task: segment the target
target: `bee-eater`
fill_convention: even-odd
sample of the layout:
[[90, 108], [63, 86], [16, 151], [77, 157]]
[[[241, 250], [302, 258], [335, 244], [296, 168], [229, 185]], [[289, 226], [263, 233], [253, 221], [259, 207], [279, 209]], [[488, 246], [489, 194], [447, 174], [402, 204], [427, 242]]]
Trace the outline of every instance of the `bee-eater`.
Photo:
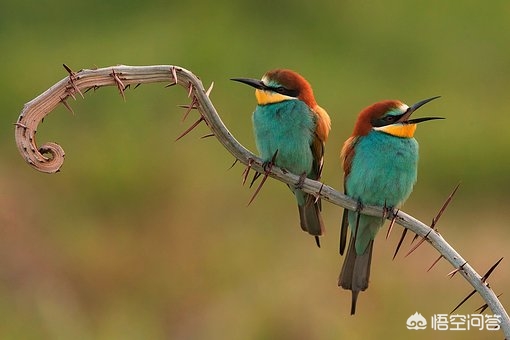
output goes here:
[[331, 126], [330, 118], [326, 111], [317, 104], [311, 86], [307, 80], [299, 74], [291, 70], [285, 69], [276, 69], [266, 73], [261, 80], [246, 78], [237, 78], [231, 79], [254, 87], [257, 101], [257, 105], [252, 117], [256, 145], [260, 155], [265, 164], [274, 164], [301, 177], [300, 182], [290, 187], [297, 199], [301, 228], [315, 237], [318, 246], [320, 246], [319, 237], [324, 231], [324, 225], [320, 214], [321, 206], [320, 200], [300, 190], [299, 186], [306, 177], [315, 180], [320, 180], [323, 164], [324, 148]]
[[[346, 195], [358, 200], [360, 206], [367, 205], [381, 206], [387, 209], [400, 207], [411, 193], [417, 179], [418, 143], [413, 137], [417, 124], [424, 121], [442, 118], [432, 117], [410, 119], [411, 114], [422, 106], [439, 97], [433, 97], [409, 106], [397, 100], [382, 101], [365, 108], [358, 116], [352, 136], [345, 141], [341, 152], [344, 174], [344, 188]], [[355, 314], [358, 293], [368, 287], [373, 246], [375, 236], [384, 223], [384, 218], [364, 215], [356, 211], [344, 210], [340, 238], [340, 252], [342, 256], [345, 249], [348, 225], [350, 227], [351, 235], [346, 257], [340, 273], [338, 285], [352, 291], [351, 314]]]

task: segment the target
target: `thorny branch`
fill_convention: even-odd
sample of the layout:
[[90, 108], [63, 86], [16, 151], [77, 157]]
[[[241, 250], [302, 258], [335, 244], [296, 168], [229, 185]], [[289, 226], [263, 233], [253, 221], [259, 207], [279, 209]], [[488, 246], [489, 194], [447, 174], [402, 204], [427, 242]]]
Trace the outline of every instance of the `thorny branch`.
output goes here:
[[[64, 66], [69, 75], [25, 105], [15, 125], [15, 139], [19, 151], [27, 163], [41, 172], [50, 173], [58, 172], [64, 161], [64, 151], [60, 145], [49, 141], [38, 148], [35, 138], [38, 125], [51, 111], [61, 104], [73, 112], [68, 102], [69, 97], [76, 99], [76, 94], [81, 96], [89, 90], [105, 86], [116, 86], [125, 101], [125, 90], [132, 85], [137, 86], [146, 83], [165, 82], [170, 86], [178, 84], [185, 88], [192, 102], [186, 107], [188, 110], [197, 109], [201, 117], [177, 139], [181, 138], [202, 122], [206, 123], [220, 143], [239, 161], [247, 166], [244, 181], [250, 168], [262, 174], [266, 172], [262, 160], [248, 150], [235, 139], [223, 123], [209, 98], [209, 93], [212, 88], [205, 90], [200, 80], [192, 72], [177, 66], [164, 65], [150, 66], [127, 66], [121, 65], [96, 69], [85, 69], [75, 72], [65, 65]], [[362, 212], [367, 215], [385, 217], [411, 231], [428, 242], [455, 268], [454, 273], [459, 272], [481, 296], [494, 313], [501, 316], [501, 326], [506, 338], [510, 338], [510, 319], [500, 301], [487, 282], [488, 275], [480, 276], [462, 256], [453, 248], [446, 241], [435, 229], [399, 210], [388, 213], [382, 207], [362, 206]], [[341, 193], [333, 188], [317, 181], [305, 179], [302, 186], [303, 191], [316, 195], [333, 204], [352, 210], [358, 209], [358, 202]], [[296, 184], [300, 177], [274, 166], [269, 171], [269, 176], [286, 184]]]

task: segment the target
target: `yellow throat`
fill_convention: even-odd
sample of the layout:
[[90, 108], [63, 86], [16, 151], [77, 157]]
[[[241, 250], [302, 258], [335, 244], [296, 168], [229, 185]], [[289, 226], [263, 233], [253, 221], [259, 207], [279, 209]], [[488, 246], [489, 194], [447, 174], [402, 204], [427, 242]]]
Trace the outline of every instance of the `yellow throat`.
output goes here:
[[287, 100], [296, 99], [296, 98], [284, 95], [276, 92], [260, 90], [258, 88], [255, 92], [256, 97], [258, 105], [263, 105], [281, 102]]
[[384, 132], [391, 135], [402, 138], [412, 138], [416, 129], [416, 124], [394, 124], [390, 125], [374, 128], [375, 130]]

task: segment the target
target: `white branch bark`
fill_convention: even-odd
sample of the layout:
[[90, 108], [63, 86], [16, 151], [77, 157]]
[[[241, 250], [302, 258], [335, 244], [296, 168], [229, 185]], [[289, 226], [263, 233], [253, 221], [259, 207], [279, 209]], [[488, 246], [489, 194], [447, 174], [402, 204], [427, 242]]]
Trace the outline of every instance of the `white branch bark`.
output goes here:
[[[126, 66], [120, 65], [97, 69], [85, 69], [75, 73], [71, 72], [68, 76], [25, 105], [15, 125], [15, 138], [19, 151], [28, 164], [40, 171], [50, 173], [58, 172], [64, 161], [64, 151], [57, 143], [48, 143], [37, 148], [35, 137], [38, 124], [59, 104], [63, 104], [70, 110], [67, 99], [82, 96], [85, 91], [103, 86], [117, 86], [122, 96], [126, 87], [140, 84], [160, 82], [182, 85], [187, 90], [202, 118], [223, 146], [238, 160], [247, 165], [250, 161], [252, 169], [263, 173], [262, 161], [238, 142], [224, 125], [200, 80], [191, 72], [177, 66], [164, 65], [152, 66]], [[501, 316], [501, 328], [506, 338], [510, 339], [510, 320], [506, 311], [497, 297], [488, 284], [441, 235], [425, 224], [402, 211], [397, 211], [396, 216], [396, 223], [424, 238], [469, 282], [485, 301], [493, 313]], [[357, 202], [331, 187], [317, 181], [305, 179], [302, 190], [314, 194], [319, 194], [322, 199], [338, 206], [352, 210], [357, 209]], [[273, 166], [270, 176], [287, 184], [298, 183], [299, 177]], [[383, 209], [379, 207], [365, 206], [362, 210], [363, 214], [383, 217]]]

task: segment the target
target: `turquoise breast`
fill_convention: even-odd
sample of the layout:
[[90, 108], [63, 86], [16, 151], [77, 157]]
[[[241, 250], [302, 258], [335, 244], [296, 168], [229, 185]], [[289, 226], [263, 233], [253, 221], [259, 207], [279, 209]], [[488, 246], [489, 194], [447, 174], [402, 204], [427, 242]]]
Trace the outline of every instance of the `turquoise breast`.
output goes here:
[[261, 158], [265, 161], [270, 161], [277, 150], [276, 165], [285, 169], [295, 174], [300, 175], [304, 173], [309, 174], [312, 168], [313, 158], [312, 152], [310, 146], [313, 140], [316, 123], [314, 114], [304, 102], [296, 99], [264, 105], [258, 105], [252, 117], [256, 144], [258, 150]]
[[359, 200], [364, 204], [391, 207], [397, 207], [408, 198], [417, 179], [418, 149], [418, 142], [413, 138], [400, 138], [378, 131], [373, 130], [368, 135], [361, 137], [356, 146], [350, 173], [346, 181], [346, 191], [349, 196]]

